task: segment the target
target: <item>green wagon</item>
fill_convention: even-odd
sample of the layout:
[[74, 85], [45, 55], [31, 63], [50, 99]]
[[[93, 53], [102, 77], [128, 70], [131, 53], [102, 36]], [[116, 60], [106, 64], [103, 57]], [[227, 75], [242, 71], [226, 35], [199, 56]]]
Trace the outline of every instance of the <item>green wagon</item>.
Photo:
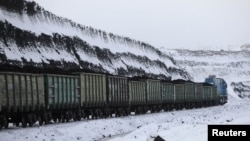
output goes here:
[[80, 94], [80, 82], [79, 77], [70, 75], [61, 75], [47, 74], [44, 76], [45, 86], [45, 98], [47, 107], [46, 108], [50, 110], [58, 110], [71, 109], [75, 109], [80, 108], [81, 95]]

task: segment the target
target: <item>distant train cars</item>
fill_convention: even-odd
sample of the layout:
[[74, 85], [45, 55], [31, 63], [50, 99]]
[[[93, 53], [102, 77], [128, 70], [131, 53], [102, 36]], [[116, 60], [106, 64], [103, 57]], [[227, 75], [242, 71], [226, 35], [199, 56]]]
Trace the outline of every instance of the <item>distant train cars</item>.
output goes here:
[[78, 120], [90, 118], [104, 118], [114, 116], [125, 116], [130, 115], [132, 111], [136, 114], [143, 114], [149, 111], [154, 112], [158, 112], [162, 110], [167, 111], [175, 109], [190, 108], [196, 108], [224, 104], [227, 102], [227, 86], [224, 80], [213, 76], [206, 78], [204, 83], [196, 83], [191, 81], [179, 80], [161, 80], [137, 78], [130, 78], [105, 74], [87, 73], [76, 73], [69, 75], [47, 74], [15, 73], [17, 72], [0, 72], [0, 128], [8, 128], [9, 123], [13, 123], [17, 126], [22, 125], [23, 127], [30, 126], [37, 122], [41, 125], [50, 123], [51, 121], [58, 122], [66, 122], [70, 120]]

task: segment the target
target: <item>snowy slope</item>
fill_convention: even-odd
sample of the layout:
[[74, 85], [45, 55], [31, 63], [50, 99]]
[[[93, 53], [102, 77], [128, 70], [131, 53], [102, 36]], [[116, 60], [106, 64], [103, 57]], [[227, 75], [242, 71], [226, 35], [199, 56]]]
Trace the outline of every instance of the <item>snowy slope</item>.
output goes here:
[[[177, 67], [174, 63], [171, 57], [163, 53], [154, 47], [146, 43], [125, 37], [120, 36], [90, 27], [78, 24], [68, 19], [54, 15], [54, 14], [47, 11], [34, 2], [19, 0], [21, 1], [12, 0], [5, 3], [0, 3], [0, 28], [1, 32], [0, 39], [0, 64], [14, 64], [19, 67], [26, 67], [24, 66], [34, 67], [29, 64], [35, 64], [37, 68], [41, 69], [50, 68], [59, 68], [63, 70], [89, 70], [97, 72], [101, 72], [114, 74], [131, 76], [132, 75], [152, 75], [153, 77], [162, 76], [169, 77], [171, 75], [188, 79], [189, 77], [187, 73]], [[16, 3], [16, 7], [12, 5]]]
[[230, 98], [233, 97], [238, 98], [238, 94], [239, 96], [241, 90], [245, 98], [250, 96], [249, 91], [250, 83], [249, 85], [250, 77], [250, 50], [229, 51], [225, 51], [221, 50], [221, 51], [198, 50], [194, 51], [188, 50], [170, 50], [162, 49], [162, 51], [171, 56], [174, 57], [176, 65], [180, 66], [182, 68], [188, 72], [194, 81], [199, 82], [203, 82], [205, 77], [209, 75], [216, 75], [216, 77], [223, 78], [227, 82], [228, 86], [228, 91]]

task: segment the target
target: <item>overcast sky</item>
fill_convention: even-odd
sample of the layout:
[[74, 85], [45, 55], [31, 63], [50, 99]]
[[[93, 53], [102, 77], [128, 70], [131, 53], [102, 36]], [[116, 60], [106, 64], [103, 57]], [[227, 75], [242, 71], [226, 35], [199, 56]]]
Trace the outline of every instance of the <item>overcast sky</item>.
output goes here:
[[33, 0], [37, 2], [47, 10], [53, 12], [54, 14], [68, 18], [78, 23], [124, 36], [149, 43], [156, 47], [175, 48], [204, 49], [235, 49], [244, 44], [250, 44], [250, 0]]

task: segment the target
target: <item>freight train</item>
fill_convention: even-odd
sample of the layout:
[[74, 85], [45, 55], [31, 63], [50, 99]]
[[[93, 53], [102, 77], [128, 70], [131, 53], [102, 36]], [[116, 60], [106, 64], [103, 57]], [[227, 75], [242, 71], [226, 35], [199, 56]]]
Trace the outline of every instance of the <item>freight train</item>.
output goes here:
[[18, 126], [22, 125], [23, 127], [32, 126], [36, 123], [40, 125], [47, 124], [51, 122], [66, 122], [72, 120], [76, 121], [89, 118], [93, 119], [98, 118], [105, 118], [113, 116], [127, 116], [132, 112], [136, 114], [142, 114], [149, 111], [153, 112], [157, 112], [162, 110], [166, 111], [175, 109], [192, 108], [196, 108], [224, 104], [227, 102], [226, 82], [220, 78], [210, 77], [203, 83], [196, 83], [191, 81], [179, 80], [162, 80], [139, 78], [131, 78], [104, 74], [88, 73], [76, 73], [69, 75], [47, 74], [18, 73], [14, 72], [0, 72], [0, 129], [4, 128], [8, 128], [9, 123], [13, 123], [13, 125]]

